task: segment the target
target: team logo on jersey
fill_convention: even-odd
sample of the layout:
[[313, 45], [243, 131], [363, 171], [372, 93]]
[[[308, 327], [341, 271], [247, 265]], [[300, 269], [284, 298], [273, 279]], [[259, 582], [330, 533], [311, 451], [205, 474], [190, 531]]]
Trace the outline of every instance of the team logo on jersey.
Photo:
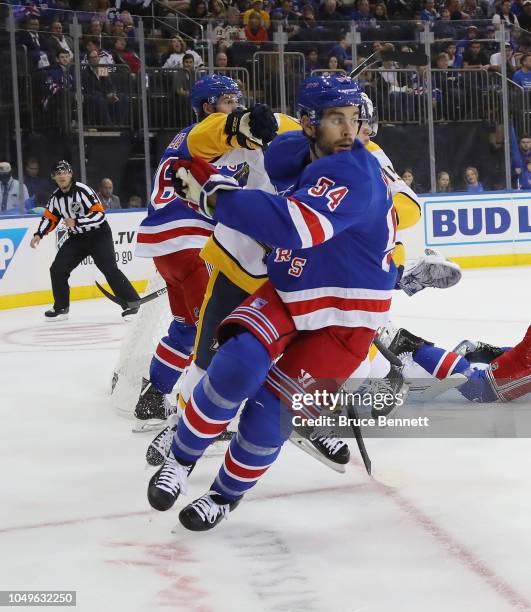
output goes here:
[[303, 387], [301, 388], [307, 389], [310, 385], [315, 383], [316, 381], [312, 376], [312, 375], [303, 369], [300, 370], [300, 374], [298, 377], [298, 383]]
[[268, 301], [262, 298], [258, 297], [253, 300], [253, 301], [250, 305], [251, 307], [256, 309], [259, 310], [265, 306], [268, 302]]
[[20, 244], [27, 231], [27, 228], [12, 228], [0, 230], [0, 279], [2, 279]]
[[82, 203], [78, 202], [73, 202], [71, 206], [71, 209], [74, 214], [77, 215], [82, 212], [83, 208], [83, 207]]

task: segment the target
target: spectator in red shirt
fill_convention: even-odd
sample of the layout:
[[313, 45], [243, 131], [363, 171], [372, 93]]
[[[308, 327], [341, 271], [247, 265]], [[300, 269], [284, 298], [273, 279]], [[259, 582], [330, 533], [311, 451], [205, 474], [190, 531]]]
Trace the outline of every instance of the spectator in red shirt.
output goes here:
[[135, 53], [128, 48], [128, 42], [125, 36], [123, 36], [115, 39], [112, 53], [115, 64], [124, 64], [128, 65], [132, 73], [137, 73], [140, 69], [140, 59]]
[[259, 12], [255, 12], [250, 15], [247, 24], [244, 29], [246, 38], [248, 41], [255, 42], [263, 42], [268, 41], [268, 37], [267, 30], [263, 26], [262, 19]]

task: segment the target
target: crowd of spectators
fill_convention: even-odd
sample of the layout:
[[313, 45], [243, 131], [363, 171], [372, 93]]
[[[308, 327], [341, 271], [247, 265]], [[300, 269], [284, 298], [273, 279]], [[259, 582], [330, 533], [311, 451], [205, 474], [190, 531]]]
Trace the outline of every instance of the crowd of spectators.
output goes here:
[[[0, 216], [7, 215], [20, 214], [20, 199], [22, 195], [23, 213], [42, 214], [43, 209], [56, 186], [50, 178], [43, 175], [38, 158], [30, 156], [25, 160], [22, 184], [14, 175], [12, 164], [8, 161], [0, 161]], [[100, 201], [106, 210], [114, 210], [126, 208], [142, 208], [144, 205], [142, 197], [136, 194], [130, 195], [126, 200], [122, 200], [114, 191], [114, 184], [111, 178], [105, 177], [100, 180], [97, 192]]]
[[[143, 16], [146, 33], [146, 64], [148, 68], [175, 70], [171, 80], [172, 93], [186, 109], [191, 88], [206, 59], [205, 24], [211, 23], [214, 43], [214, 65], [219, 71], [243, 65], [256, 48], [275, 50], [275, 31], [281, 25], [287, 36], [287, 49], [304, 53], [306, 74], [325, 70], [349, 72], [353, 68], [352, 45], [349, 33], [353, 22], [362, 38], [356, 49], [358, 63], [377, 50], [399, 52], [402, 58], [385, 60], [377, 70], [363, 73], [359, 80], [367, 92], [381, 101], [383, 91], [386, 105], [381, 114], [392, 122], [417, 119], [420, 99], [426, 97], [426, 65], [403, 59], [406, 53], [417, 55], [425, 50], [420, 36], [425, 24], [429, 24], [434, 36], [430, 57], [434, 115], [437, 121], [473, 119], [483, 92], [491, 87], [491, 82], [475, 76], [473, 83], [465, 70], [484, 75], [499, 73], [504, 62], [508, 77], [528, 95], [531, 90], [531, 0], [153, 0], [21, 0], [15, 11], [18, 21], [17, 44], [26, 49], [29, 68], [37, 78], [42, 111], [51, 115], [61, 109], [61, 93], [75, 91], [73, 64], [74, 50], [71, 10], [76, 10], [82, 29], [80, 42], [81, 76], [86, 123], [100, 127], [128, 124], [132, 114], [131, 95], [120, 76], [123, 71], [134, 84], [141, 64], [138, 42], [137, 19]], [[470, 191], [483, 189], [476, 167], [468, 167], [459, 178], [443, 171], [438, 174], [437, 183], [441, 191], [463, 188]], [[524, 189], [527, 166], [525, 161], [518, 173], [513, 169], [513, 175]], [[495, 33], [504, 26], [507, 43], [502, 53]], [[418, 192], [425, 189], [415, 181], [410, 168], [403, 172]], [[101, 194], [109, 187], [102, 182]], [[175, 9], [182, 12], [178, 20], [175, 15]]]

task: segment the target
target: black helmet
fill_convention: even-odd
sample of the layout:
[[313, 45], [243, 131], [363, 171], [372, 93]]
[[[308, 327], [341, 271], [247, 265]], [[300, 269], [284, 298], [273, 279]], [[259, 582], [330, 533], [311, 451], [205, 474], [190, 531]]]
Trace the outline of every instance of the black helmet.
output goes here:
[[52, 169], [51, 174], [52, 179], [57, 173], [62, 172], [73, 174], [73, 170], [71, 165], [68, 161], [64, 160], [61, 160], [56, 163]]

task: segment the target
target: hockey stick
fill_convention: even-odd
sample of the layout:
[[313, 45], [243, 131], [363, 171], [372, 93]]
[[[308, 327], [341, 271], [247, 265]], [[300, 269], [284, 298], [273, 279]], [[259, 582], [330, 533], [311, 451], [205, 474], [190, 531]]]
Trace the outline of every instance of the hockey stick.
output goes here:
[[164, 287], [141, 298], [137, 300], [130, 300], [130, 301], [120, 298], [113, 294], [108, 291], [97, 282], [99, 281], [94, 281], [99, 290], [110, 300], [119, 305], [123, 308], [135, 308], [140, 306], [146, 303], [159, 297], [167, 292], [167, 287]]
[[354, 68], [351, 72], [349, 76], [353, 79], [357, 77], [363, 71], [376, 63], [382, 61], [381, 51], [376, 51], [368, 57], [360, 64]]
[[393, 365], [399, 368], [402, 368], [404, 364], [402, 362], [395, 354], [390, 351], [388, 347], [384, 345], [377, 335], [373, 341], [374, 344], [380, 353]]
[[426, 54], [420, 53], [410, 53], [390, 51], [384, 51], [377, 51], [372, 54], [352, 70], [349, 76], [353, 79], [357, 77], [363, 71], [368, 69], [377, 63], [385, 61], [395, 61], [401, 64], [410, 65], [424, 66], [428, 64], [428, 58]]
[[371, 476], [371, 472], [372, 468], [371, 461], [366, 448], [360, 427], [357, 423], [359, 417], [353, 404], [347, 402], [347, 411], [352, 429], [358, 446], [359, 451], [368, 475]]

